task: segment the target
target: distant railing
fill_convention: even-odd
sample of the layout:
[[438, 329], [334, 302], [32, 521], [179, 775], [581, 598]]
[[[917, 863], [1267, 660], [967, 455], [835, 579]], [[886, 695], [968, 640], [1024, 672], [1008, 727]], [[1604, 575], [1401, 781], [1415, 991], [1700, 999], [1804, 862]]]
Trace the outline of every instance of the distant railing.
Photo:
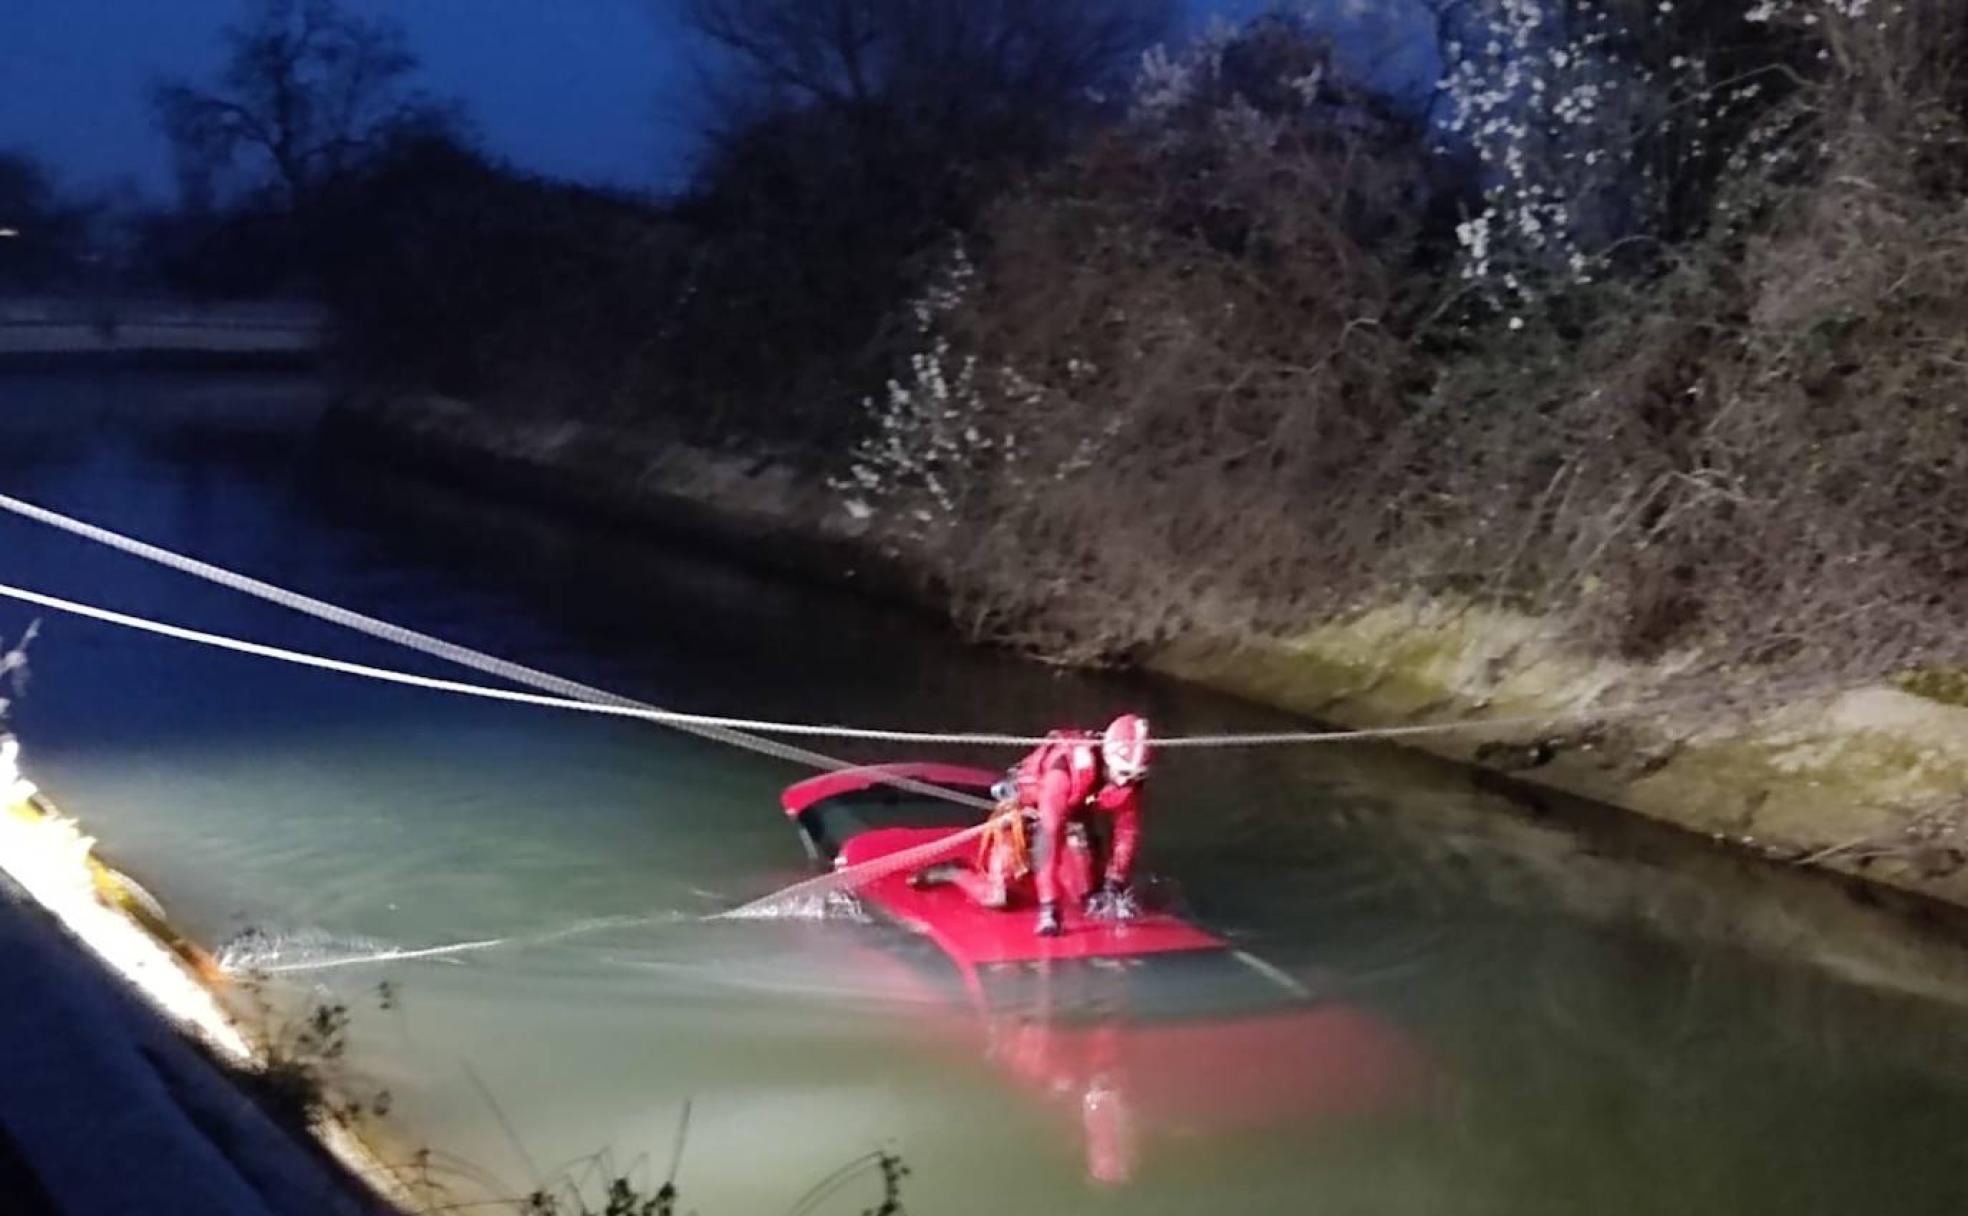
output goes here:
[[270, 356], [313, 354], [325, 344], [329, 317], [321, 306], [306, 302], [188, 302], [180, 300], [106, 299], [59, 297], [0, 298], [0, 356], [60, 356], [165, 354]]

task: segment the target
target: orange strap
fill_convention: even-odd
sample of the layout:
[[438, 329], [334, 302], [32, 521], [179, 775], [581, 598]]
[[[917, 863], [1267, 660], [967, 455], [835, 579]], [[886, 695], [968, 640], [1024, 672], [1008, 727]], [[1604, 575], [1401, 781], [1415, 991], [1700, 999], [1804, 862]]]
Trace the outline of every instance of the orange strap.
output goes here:
[[1029, 845], [1023, 808], [1014, 800], [1006, 800], [994, 810], [980, 839], [976, 867], [980, 872], [989, 873], [993, 851], [1001, 850], [1008, 863], [1004, 868], [1004, 875], [1008, 880], [1022, 877], [1031, 871]]

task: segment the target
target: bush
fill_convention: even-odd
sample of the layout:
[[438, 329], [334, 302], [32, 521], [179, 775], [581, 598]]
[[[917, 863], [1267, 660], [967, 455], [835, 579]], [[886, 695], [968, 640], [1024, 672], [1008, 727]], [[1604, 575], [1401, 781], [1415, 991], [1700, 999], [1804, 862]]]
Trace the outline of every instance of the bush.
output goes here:
[[[915, 505], [918, 537], [963, 560], [950, 573], [971, 624], [983, 631], [1093, 655], [1198, 624], [1280, 625], [1343, 579], [1334, 554], [1373, 542], [1375, 520], [1347, 520], [1347, 541], [1308, 525], [1333, 490], [1381, 458], [1380, 439], [1400, 425], [1414, 367], [1400, 334], [1418, 305], [1432, 193], [1419, 125], [1398, 120], [1329, 78], [1327, 48], [1299, 25], [1275, 18], [1180, 65], [1150, 61], [1161, 82], [1136, 117], [995, 206], [982, 224], [974, 273], [963, 259], [917, 309], [925, 346], [879, 404], [875, 437], [862, 445], [848, 483], [872, 504], [899, 494]], [[1236, 83], [1261, 76], [1283, 82], [1267, 92]]]
[[[1595, 43], [1603, 122], [1551, 139], [1492, 131], [1445, 157], [1421, 146], [1442, 136], [1392, 119], [1335, 79], [1310, 29], [1276, 21], [1152, 66], [1137, 118], [991, 210], [980, 235], [916, 307], [917, 350], [869, 416], [869, 432], [842, 484], [895, 535], [940, 559], [973, 629], [1078, 656], [1111, 654], [1188, 629], [1277, 631], [1418, 592], [1508, 604], [1550, 616], [1595, 649], [1641, 659], [1681, 654], [1686, 678], [1864, 679], [1968, 650], [1961, 399], [1968, 362], [1954, 314], [1968, 260], [1960, 0], [1871, 8], [1862, 0], [1795, 0], [1682, 15], [1635, 11]], [[1551, 217], [1584, 215], [1577, 190], [1602, 199], [1630, 179], [1635, 207], [1555, 237]], [[1647, 154], [1581, 185], [1583, 150], [1627, 151], [1643, 128]], [[1529, 35], [1527, 59], [1572, 45], [1553, 33]], [[1221, 87], [1234, 70], [1271, 78], [1278, 88]], [[1497, 0], [1499, 22], [1528, 6]]]
[[1601, 648], [1644, 659], [1677, 649], [1698, 657], [1692, 676], [1728, 671], [1829, 680], [1870, 678], [1961, 650], [1962, 558], [1959, 395], [1963, 368], [1952, 304], [1963, 271], [1962, 122], [1947, 40], [1918, 33], [1961, 29], [1957, 4], [1936, 3], [1876, 12], [1846, 4], [1759, 6], [1792, 26], [1775, 43], [1790, 62], [1801, 58], [1785, 37], [1810, 37], [1823, 68], [1739, 130], [1700, 225], [1661, 252], [1656, 273], [1564, 289], [1508, 342], [1491, 328], [1492, 353], [1472, 342], [1444, 362], [1434, 394], [1440, 425], [1427, 446], [1449, 454], [1404, 495], [1403, 514], [1424, 521], [1407, 574], [1462, 575], [1496, 596], [1569, 616]]

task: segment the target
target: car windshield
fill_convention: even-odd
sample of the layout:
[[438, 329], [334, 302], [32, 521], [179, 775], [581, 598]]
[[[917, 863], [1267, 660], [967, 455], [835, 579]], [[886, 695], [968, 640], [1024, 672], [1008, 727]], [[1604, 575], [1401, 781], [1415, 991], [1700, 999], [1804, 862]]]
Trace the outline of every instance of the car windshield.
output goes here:
[[[960, 802], [941, 799], [889, 785], [874, 786], [830, 797], [815, 805], [830, 824], [836, 825], [836, 837], [844, 839], [860, 830], [893, 827], [967, 827], [980, 821], [984, 813], [980, 808]], [[973, 798], [981, 796], [976, 788], [941, 785], [945, 789]]]

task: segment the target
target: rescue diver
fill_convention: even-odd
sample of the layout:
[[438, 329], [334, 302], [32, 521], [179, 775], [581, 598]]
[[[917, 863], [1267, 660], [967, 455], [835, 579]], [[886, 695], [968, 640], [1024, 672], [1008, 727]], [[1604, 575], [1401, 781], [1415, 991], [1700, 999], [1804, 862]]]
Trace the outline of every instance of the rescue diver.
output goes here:
[[[1124, 714], [1114, 719], [1098, 738], [1082, 731], [1056, 731], [1022, 761], [996, 790], [1002, 806], [980, 852], [978, 866], [944, 865], [931, 867], [910, 878], [916, 887], [951, 882], [982, 907], [1004, 908], [1009, 901], [1008, 886], [1029, 868], [1039, 908], [1035, 933], [1053, 937], [1063, 931], [1059, 907], [1069, 824], [1095, 812], [1112, 816], [1110, 846], [1099, 886], [1085, 895], [1088, 914], [1125, 920], [1137, 916], [1140, 908], [1129, 884], [1140, 835], [1141, 787], [1148, 773], [1151, 747], [1148, 721], [1136, 714]], [[1036, 825], [1028, 865], [1024, 837], [1027, 822]]]

